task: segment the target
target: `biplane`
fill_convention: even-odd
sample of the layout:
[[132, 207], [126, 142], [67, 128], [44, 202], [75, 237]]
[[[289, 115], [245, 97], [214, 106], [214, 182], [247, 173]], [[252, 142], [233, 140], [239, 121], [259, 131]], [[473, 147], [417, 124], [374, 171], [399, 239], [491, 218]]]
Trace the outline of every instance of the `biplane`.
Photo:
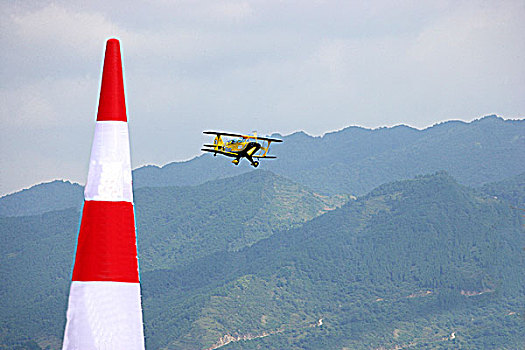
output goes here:
[[[277, 158], [268, 154], [271, 142], [282, 142], [282, 140], [272, 138], [258, 137], [256, 134], [252, 135], [247, 135], [231, 133], [211, 131], [203, 131], [204, 134], [216, 135], [213, 144], [205, 144], [201, 150], [212, 153], [216, 156], [218, 154], [224, 155], [229, 157], [236, 158], [231, 162], [237, 166], [242, 158], [246, 158], [254, 168], [259, 165], [259, 161], [254, 159], [260, 159], [264, 158], [271, 159]], [[232, 137], [234, 138], [230, 140], [223, 140], [221, 136]]]

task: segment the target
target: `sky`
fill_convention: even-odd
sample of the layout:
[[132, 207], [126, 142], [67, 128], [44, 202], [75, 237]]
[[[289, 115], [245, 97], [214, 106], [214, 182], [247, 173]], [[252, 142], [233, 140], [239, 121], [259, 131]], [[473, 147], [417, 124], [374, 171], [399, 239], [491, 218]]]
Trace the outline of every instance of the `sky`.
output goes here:
[[354, 125], [370, 128], [403, 124], [422, 129], [445, 120], [472, 120], [494, 113], [508, 120], [525, 117], [525, 2], [521, 0], [475, 1], [316, 1], [168, 0], [146, 1], [17, 1], [5, 0], [0, 3], [0, 196], [43, 182], [64, 179], [85, 184], [97, 110], [105, 42], [112, 37], [120, 39], [122, 56], [133, 169], [148, 164], [163, 165], [171, 162], [188, 160], [200, 154], [201, 143], [208, 141], [202, 130], [287, 135], [300, 130], [316, 136]]

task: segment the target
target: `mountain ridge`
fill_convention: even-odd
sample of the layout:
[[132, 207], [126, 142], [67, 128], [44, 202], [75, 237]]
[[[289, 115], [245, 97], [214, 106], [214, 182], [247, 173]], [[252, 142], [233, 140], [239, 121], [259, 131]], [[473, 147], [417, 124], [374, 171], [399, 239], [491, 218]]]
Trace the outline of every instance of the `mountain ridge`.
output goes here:
[[[291, 179], [323, 194], [343, 193], [361, 195], [383, 183], [441, 170], [446, 170], [463, 184], [476, 186], [525, 172], [525, 162], [518, 161], [525, 158], [525, 120], [507, 120], [494, 116], [489, 116], [468, 123], [459, 121], [442, 122], [422, 130], [404, 126], [373, 129], [350, 127], [318, 137], [310, 136], [301, 131], [282, 137], [283, 143], [271, 148], [278, 159], [262, 163], [263, 168]], [[161, 167], [138, 168], [134, 172], [135, 186], [146, 186], [190, 184], [208, 179], [229, 176], [233, 173], [246, 172], [250, 168], [242, 161], [239, 168], [231, 167], [227, 159], [213, 158], [207, 154], [182, 163], [170, 163]]]
[[55, 180], [50, 182], [45, 182], [0, 198], [0, 216], [18, 216], [37, 215], [48, 211], [52, 211], [66, 209], [71, 207], [80, 208], [83, 200], [83, 186], [69, 181], [59, 180]]
[[[272, 149], [280, 158], [261, 163], [260, 168], [284, 176], [321, 194], [345, 194], [362, 195], [383, 183], [410, 178], [420, 174], [446, 170], [461, 183], [475, 187], [516, 176], [525, 172], [525, 120], [507, 120], [494, 116], [489, 116], [468, 123], [460, 121], [446, 121], [421, 130], [402, 125], [388, 128], [370, 129], [359, 127], [350, 127], [318, 137], [310, 136], [300, 131], [284, 137], [285, 142]], [[236, 168], [226, 159], [206, 154], [184, 162], [173, 162], [160, 167], [150, 165], [138, 168], [133, 171], [135, 190], [144, 187], [194, 186], [215, 179], [231, 177], [254, 170], [244, 161]], [[17, 200], [36, 190], [40, 185], [0, 198], [0, 216], [30, 214], [36, 206], [31, 206], [17, 214], [17, 209], [24, 205], [16, 204]], [[75, 195], [54, 193], [50, 190], [46, 197], [57, 197], [57, 202], [39, 206], [54, 209], [62, 199], [61, 208], [75, 206], [73, 202], [81, 204], [82, 198], [78, 185], [62, 182], [63, 192], [75, 192]]]

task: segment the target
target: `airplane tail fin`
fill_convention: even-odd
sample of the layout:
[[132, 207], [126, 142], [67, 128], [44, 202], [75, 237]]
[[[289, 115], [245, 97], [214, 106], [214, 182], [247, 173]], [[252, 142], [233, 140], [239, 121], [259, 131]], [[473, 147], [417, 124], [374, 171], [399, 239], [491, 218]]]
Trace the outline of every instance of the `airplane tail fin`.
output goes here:
[[221, 135], [217, 135], [214, 140], [214, 146], [215, 150], [222, 150], [224, 147], [224, 143], [221, 137]]

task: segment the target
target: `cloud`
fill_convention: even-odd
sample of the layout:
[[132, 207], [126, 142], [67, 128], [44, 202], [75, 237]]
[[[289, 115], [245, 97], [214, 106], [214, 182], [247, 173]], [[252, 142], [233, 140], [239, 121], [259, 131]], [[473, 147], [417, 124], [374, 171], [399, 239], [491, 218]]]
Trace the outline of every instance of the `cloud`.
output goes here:
[[82, 77], [53, 79], [49, 78], [12, 88], [3, 87], [0, 91], [0, 119], [4, 128], [25, 126], [29, 128], [46, 129], [58, 127], [72, 127], [79, 124], [86, 125], [77, 117], [96, 112], [97, 91], [99, 82], [98, 78]]
[[[90, 69], [86, 62], [92, 62], [100, 59], [103, 52], [103, 42], [116, 33], [127, 37], [128, 32], [113, 23], [103, 14], [92, 11], [73, 11], [57, 4], [51, 3], [39, 8], [23, 11], [12, 9], [6, 12], [2, 26], [3, 34], [1, 40], [3, 49], [0, 56], [4, 65], [2, 73], [2, 86], [9, 86], [26, 84], [45, 79], [87, 75]], [[97, 70], [99, 65], [94, 65]]]
[[253, 11], [248, 1], [238, 1], [236, 2], [216, 2], [212, 3], [210, 7], [211, 13], [222, 19], [242, 20], [246, 18], [251, 15]]
[[[525, 50], [525, 4], [521, 1], [463, 1], [415, 2], [411, 0], [389, 2], [285, 1], [200, 0], [162, 1], [46, 0], [42, 2], [4, 2], [0, 4], [3, 17], [0, 23], [1, 64], [0, 107], [2, 161], [15, 171], [3, 173], [1, 182], [14, 189], [29, 181], [49, 180], [44, 176], [59, 176], [78, 179], [84, 175], [81, 164], [73, 159], [83, 158], [86, 165], [96, 112], [105, 40], [111, 36], [121, 39], [126, 85], [126, 93], [134, 166], [149, 163], [161, 164], [190, 158], [199, 153], [202, 130], [211, 128], [286, 134], [300, 129], [315, 135], [354, 124], [370, 127], [407, 123], [420, 128], [450, 118], [473, 119], [491, 112], [514, 118], [524, 114], [525, 67], [522, 63]], [[38, 163], [39, 170], [28, 174], [23, 184], [15, 169], [29, 169], [32, 161]]]
[[519, 56], [514, 55], [525, 50], [525, 25], [522, 20], [525, 15], [525, 3], [499, 2], [488, 6], [463, 8], [444, 17], [421, 32], [411, 50], [411, 54], [416, 61], [431, 63], [436, 67], [443, 66], [446, 70], [455, 67], [459, 71], [469, 72], [476, 70], [485, 64], [500, 63], [503, 54], [506, 60], [510, 60], [511, 68], [517, 68]]
[[72, 50], [71, 54], [78, 55], [87, 56], [91, 55], [94, 51], [99, 49], [100, 45], [98, 38], [106, 36], [114, 31], [114, 25], [106, 19], [104, 15], [97, 13], [74, 12], [53, 4], [50, 5], [31, 13], [10, 16], [11, 24], [13, 27], [13, 33], [17, 39], [30, 44], [35, 44], [49, 48], [51, 47]]
[[426, 99], [428, 104], [435, 100], [434, 105], [444, 106], [436, 109], [440, 114], [453, 116], [470, 115], [478, 111], [510, 112], [510, 116], [517, 117], [520, 109], [511, 106], [525, 106], [519, 101], [525, 92], [525, 67], [522, 62], [525, 54], [525, 24], [522, 20], [525, 16], [525, 4], [521, 2], [505, 1], [473, 6], [464, 6], [444, 16], [424, 29], [409, 48], [407, 60], [411, 64], [410, 77], [420, 88], [417, 93], [419, 99]]

